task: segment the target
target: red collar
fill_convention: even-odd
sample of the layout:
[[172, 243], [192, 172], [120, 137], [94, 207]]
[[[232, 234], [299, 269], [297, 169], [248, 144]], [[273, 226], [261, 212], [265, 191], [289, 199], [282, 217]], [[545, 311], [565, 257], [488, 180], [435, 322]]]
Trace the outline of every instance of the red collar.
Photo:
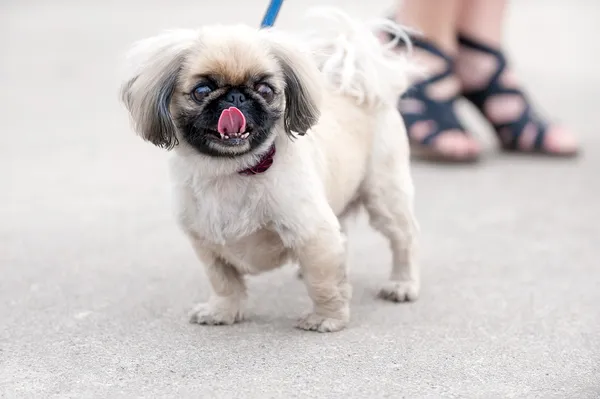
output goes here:
[[263, 173], [268, 170], [273, 163], [276, 150], [275, 145], [272, 145], [265, 154], [263, 154], [259, 161], [255, 165], [251, 167], [238, 172], [239, 174], [249, 176]]

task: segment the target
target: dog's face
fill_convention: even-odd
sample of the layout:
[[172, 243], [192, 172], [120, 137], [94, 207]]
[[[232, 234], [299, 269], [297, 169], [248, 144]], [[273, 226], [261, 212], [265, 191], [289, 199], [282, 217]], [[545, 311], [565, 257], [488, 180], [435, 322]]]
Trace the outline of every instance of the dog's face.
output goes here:
[[281, 41], [275, 33], [239, 27], [210, 27], [197, 31], [176, 31], [140, 42], [132, 51], [134, 70], [123, 86], [122, 96], [140, 135], [156, 145], [170, 149], [183, 142], [203, 154], [214, 157], [233, 157], [249, 153], [272, 140], [274, 135], [284, 131], [287, 135], [304, 134], [319, 119], [318, 105], [320, 98], [320, 74], [310, 58], [292, 45]]
[[[231, 36], [221, 33], [215, 35], [209, 31], [204, 36], [201, 51], [191, 53], [180, 72], [178, 82], [171, 105], [171, 109], [176, 125], [184, 140], [200, 152], [212, 156], [234, 155], [248, 152], [264, 143], [274, 131], [273, 127], [282, 118], [285, 108], [285, 76], [278, 62], [260, 42], [242, 37]], [[227, 120], [228, 126], [218, 126], [221, 119]], [[227, 112], [232, 107], [240, 111]], [[294, 90], [302, 90], [301, 86]]]

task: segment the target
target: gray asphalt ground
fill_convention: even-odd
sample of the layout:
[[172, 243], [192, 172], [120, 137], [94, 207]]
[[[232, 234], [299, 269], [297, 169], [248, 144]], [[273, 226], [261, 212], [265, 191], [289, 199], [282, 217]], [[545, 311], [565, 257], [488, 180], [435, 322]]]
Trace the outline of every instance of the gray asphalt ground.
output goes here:
[[[250, 280], [250, 320], [232, 327], [205, 327], [188, 324], [186, 313], [194, 303], [207, 299], [208, 285], [202, 269], [171, 217], [165, 153], [138, 139], [129, 128], [127, 116], [117, 100], [120, 58], [131, 42], [170, 27], [192, 27], [216, 21], [258, 24], [267, 0], [224, 1], [189, 0], [59, 1], [1, 0], [0, 7], [0, 397], [130, 398], [134, 397], [377, 398], [600, 398], [600, 201], [598, 112], [600, 44], [599, 35], [600, 3], [592, 0], [521, 0], [512, 4], [507, 41], [517, 68], [539, 104], [549, 115], [578, 129], [586, 153], [576, 162], [499, 154], [488, 131], [473, 119], [488, 150], [485, 162], [470, 167], [445, 167], [414, 163], [418, 212], [422, 230], [423, 292], [417, 304], [397, 305], [374, 299], [378, 287], [388, 273], [390, 258], [386, 244], [361, 218], [351, 233], [351, 278], [355, 288], [352, 321], [347, 331], [326, 335], [293, 330], [294, 320], [310, 305], [303, 286], [290, 267]], [[389, 2], [327, 1], [363, 17], [383, 15]], [[302, 26], [297, 15], [317, 0], [286, 1], [278, 25], [292, 29]]]

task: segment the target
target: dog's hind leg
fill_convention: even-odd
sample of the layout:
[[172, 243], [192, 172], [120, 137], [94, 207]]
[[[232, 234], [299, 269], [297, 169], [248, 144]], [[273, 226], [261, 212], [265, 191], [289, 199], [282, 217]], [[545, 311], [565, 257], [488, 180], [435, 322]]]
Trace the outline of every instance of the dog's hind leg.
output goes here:
[[388, 300], [399, 302], [416, 300], [420, 290], [419, 272], [415, 254], [418, 229], [418, 225], [414, 213], [414, 191], [409, 162], [408, 149], [405, 137], [398, 138], [398, 136], [405, 135], [403, 123], [395, 109], [393, 114], [388, 114], [382, 121], [382, 126], [386, 131], [378, 132], [370, 170], [363, 186], [363, 201], [370, 218], [371, 225], [388, 238], [392, 252], [393, 263], [390, 279], [382, 288], [380, 292], [381, 297]]

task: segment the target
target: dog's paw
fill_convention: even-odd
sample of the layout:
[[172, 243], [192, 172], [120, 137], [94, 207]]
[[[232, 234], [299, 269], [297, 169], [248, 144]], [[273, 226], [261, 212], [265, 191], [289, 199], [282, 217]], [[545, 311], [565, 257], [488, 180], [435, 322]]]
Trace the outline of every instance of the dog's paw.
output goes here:
[[385, 284], [382, 288], [379, 293], [379, 297], [383, 299], [395, 302], [401, 302], [414, 301], [418, 299], [419, 293], [419, 282], [410, 280], [408, 281], [390, 281]]
[[212, 306], [209, 304], [199, 304], [189, 313], [190, 323], [195, 323], [203, 325], [230, 325], [242, 320], [243, 316], [240, 310], [235, 308], [228, 308]]
[[336, 319], [323, 316], [314, 313], [310, 313], [302, 318], [297, 322], [296, 327], [300, 329], [309, 331], [326, 332], [334, 332], [339, 331], [345, 328], [348, 322], [347, 320]]

